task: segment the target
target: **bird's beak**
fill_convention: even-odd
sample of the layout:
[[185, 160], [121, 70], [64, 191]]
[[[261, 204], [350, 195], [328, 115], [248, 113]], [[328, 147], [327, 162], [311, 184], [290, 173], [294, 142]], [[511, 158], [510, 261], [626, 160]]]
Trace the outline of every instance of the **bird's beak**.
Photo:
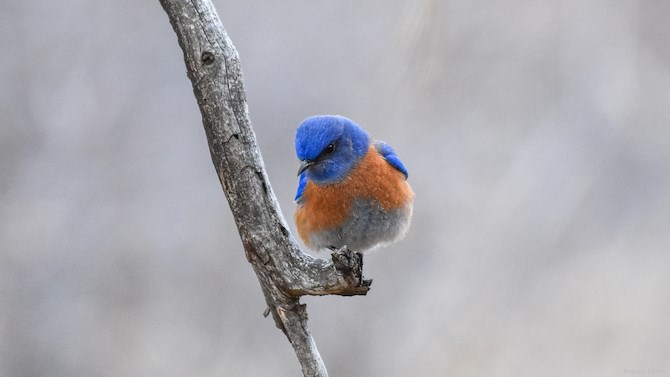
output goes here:
[[314, 164], [314, 161], [308, 160], [302, 160], [297, 174], [299, 176], [307, 169], [312, 165]]

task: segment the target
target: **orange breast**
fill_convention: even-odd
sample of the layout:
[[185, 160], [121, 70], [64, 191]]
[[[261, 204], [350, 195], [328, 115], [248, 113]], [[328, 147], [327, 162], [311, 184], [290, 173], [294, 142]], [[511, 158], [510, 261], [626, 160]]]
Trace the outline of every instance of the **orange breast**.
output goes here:
[[338, 228], [349, 219], [353, 201], [357, 199], [368, 199], [377, 201], [384, 210], [391, 210], [403, 207], [414, 195], [403, 174], [394, 168], [371, 146], [367, 153], [352, 171], [347, 178], [339, 182], [326, 185], [320, 185], [308, 180], [302, 196], [302, 202], [295, 211], [295, 219], [298, 232], [302, 240], [309, 246], [310, 234], [324, 230]]

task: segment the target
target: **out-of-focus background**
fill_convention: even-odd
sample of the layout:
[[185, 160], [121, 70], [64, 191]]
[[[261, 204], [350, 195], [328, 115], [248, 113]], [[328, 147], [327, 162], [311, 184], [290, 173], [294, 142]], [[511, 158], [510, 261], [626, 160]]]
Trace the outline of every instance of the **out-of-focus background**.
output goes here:
[[[241, 56], [251, 117], [272, 183], [291, 225], [297, 164], [293, 151], [294, 128], [308, 115], [327, 112], [346, 115], [394, 146], [409, 169], [416, 197], [413, 227], [404, 242], [367, 255], [365, 275], [375, 280], [369, 296], [307, 298], [311, 329], [332, 376], [589, 376], [670, 375], [670, 5], [667, 0], [359, 1], [218, 1], [214, 3]], [[242, 247], [210, 159], [199, 114], [175, 35], [157, 1], [0, 1], [0, 376], [299, 376], [301, 371], [289, 343], [269, 318], [263, 318], [264, 300]]]

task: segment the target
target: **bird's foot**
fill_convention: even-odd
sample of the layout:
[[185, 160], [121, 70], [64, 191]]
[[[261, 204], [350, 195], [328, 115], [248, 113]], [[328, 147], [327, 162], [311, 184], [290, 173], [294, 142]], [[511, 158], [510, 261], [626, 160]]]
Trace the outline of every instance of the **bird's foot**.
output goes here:
[[334, 252], [331, 254], [334, 266], [343, 276], [347, 280], [351, 280], [357, 287], [369, 287], [372, 283], [372, 279], [367, 280], [363, 278], [363, 254], [359, 252], [355, 252], [348, 249], [345, 244], [342, 248], [330, 248]]

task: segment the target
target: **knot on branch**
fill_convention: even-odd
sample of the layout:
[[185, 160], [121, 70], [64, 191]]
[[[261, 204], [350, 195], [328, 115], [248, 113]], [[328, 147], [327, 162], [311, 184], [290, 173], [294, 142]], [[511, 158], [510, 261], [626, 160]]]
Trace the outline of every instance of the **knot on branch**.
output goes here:
[[215, 60], [215, 56], [212, 52], [208, 51], [204, 51], [201, 55], [201, 63], [204, 65], [209, 65], [213, 64]]

